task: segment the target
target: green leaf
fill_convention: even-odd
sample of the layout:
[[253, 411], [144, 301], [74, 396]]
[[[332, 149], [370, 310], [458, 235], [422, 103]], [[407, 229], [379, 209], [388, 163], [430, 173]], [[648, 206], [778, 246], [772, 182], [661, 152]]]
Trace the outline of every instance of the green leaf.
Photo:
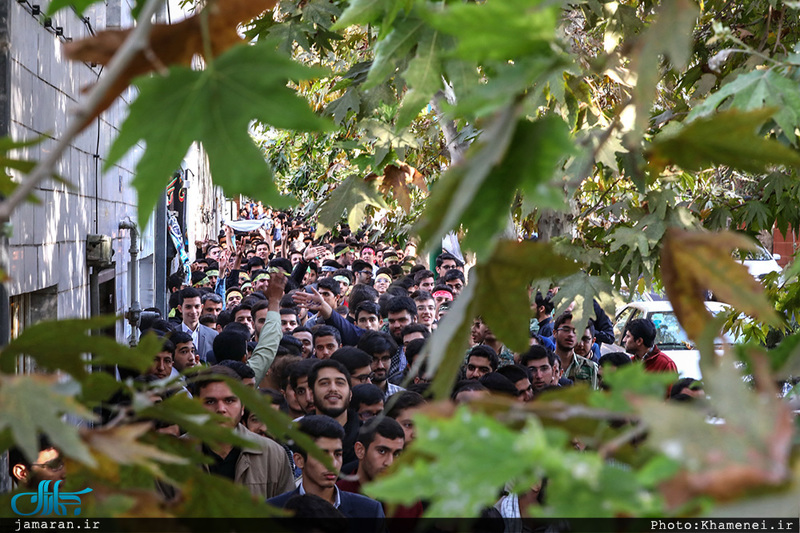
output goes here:
[[596, 299], [602, 303], [605, 297], [609, 297], [612, 291], [611, 285], [608, 279], [592, 276], [582, 271], [560, 280], [558, 284], [559, 289], [553, 302], [556, 306], [555, 315], [563, 312], [570, 303], [574, 302], [575, 304], [572, 310], [573, 317], [572, 322], [577, 331], [584, 331], [589, 318], [594, 315], [593, 302]]
[[712, 116], [700, 118], [684, 126], [674, 134], [661, 134], [656, 136], [649, 152], [650, 164], [657, 168], [663, 168], [668, 165], [675, 164], [688, 171], [703, 169], [711, 165], [726, 165], [746, 171], [758, 173], [774, 165], [800, 166], [800, 156], [793, 150], [773, 140], [766, 139], [757, 134], [758, 128], [773, 115], [774, 109], [760, 109], [748, 112], [733, 110], [720, 112]]
[[389, 34], [375, 45], [375, 58], [366, 80], [364, 87], [369, 88], [374, 87], [381, 83], [387, 78], [393, 76], [400, 62], [405, 60], [406, 56], [412, 49], [419, 39], [419, 34], [425, 26], [424, 22], [415, 18], [407, 18], [397, 23]]
[[795, 128], [800, 127], [800, 95], [798, 95], [796, 82], [780, 74], [774, 69], [756, 70], [739, 75], [736, 79], [725, 85], [699, 105], [694, 108], [687, 118], [687, 122], [710, 115], [722, 104], [730, 98], [729, 108], [747, 111], [763, 108], [772, 108], [775, 112], [772, 117], [792, 142], [796, 144]]
[[86, 9], [95, 3], [96, 3], [100, 0], [53, 0], [49, 5], [47, 9], [48, 15], [52, 15], [64, 8], [70, 7], [74, 8], [78, 15], [81, 16]]
[[[177, 509], [177, 515], [189, 518], [208, 517], [220, 517], [231, 516], [233, 512], [237, 518], [264, 519], [265, 517], [286, 516], [286, 512], [267, 504], [263, 499], [256, 499], [250, 492], [247, 486], [219, 476], [211, 476], [200, 470], [195, 476], [186, 482], [181, 505]], [[269, 520], [264, 520], [263, 526], [266, 531], [273, 530], [276, 526], [270, 527]]]
[[344, 11], [341, 16], [331, 28], [332, 30], [336, 31], [345, 29], [349, 26], [357, 24], [367, 24], [372, 23], [380, 19], [387, 10], [394, 2], [386, 0], [352, 0]]
[[356, 115], [359, 112], [361, 99], [357, 90], [351, 87], [347, 89], [343, 95], [329, 104], [326, 108], [325, 112], [333, 117], [335, 123], [341, 126], [346, 118], [349, 111], [355, 111]]
[[539, 2], [528, 0], [505, 0], [501, 2], [469, 3], [450, 3], [443, 9], [431, 10], [425, 13], [426, 20], [435, 28], [443, 32], [458, 37], [458, 46], [454, 52], [457, 56], [477, 62], [488, 60], [506, 61], [520, 57], [551, 53], [551, 44], [559, 18], [560, 10], [559, 6], [545, 2]]
[[192, 141], [202, 142], [208, 154], [212, 175], [226, 178], [219, 181], [229, 196], [242, 194], [276, 207], [287, 206], [289, 199], [280, 195], [272, 179], [272, 173], [260, 150], [247, 133], [252, 119], [281, 128], [304, 130], [326, 129], [329, 124], [313, 114], [306, 102], [287, 87], [288, 79], [302, 80], [314, 76], [317, 72], [299, 65], [275, 52], [268, 43], [234, 46], [201, 72], [182, 67], [172, 67], [168, 76], [138, 79], [137, 84], [140, 92], [109, 154], [106, 169], [112, 165], [140, 140], [145, 140], [147, 147], [138, 164], [134, 184], [139, 194], [139, 222], [145, 224], [170, 176], [178, 166]]
[[54, 446], [67, 456], [91, 466], [95, 465], [95, 461], [80, 438], [77, 427], [63, 419], [63, 415], [68, 414], [84, 420], [93, 420], [93, 414], [75, 401], [73, 397], [57, 392], [54, 388], [57, 382], [57, 377], [37, 375], [11, 376], [0, 375], [0, 431], [9, 428], [16, 442], [31, 462], [35, 462], [38, 452], [38, 434], [46, 434]]
[[[34, 359], [41, 368], [52, 371], [62, 370], [81, 380], [88, 376], [87, 365], [117, 365], [142, 371], [147, 369], [152, 363], [153, 357], [160, 349], [163, 341], [152, 335], [143, 337], [139, 346], [134, 349], [118, 344], [115, 339], [102, 335], [90, 335], [89, 330], [99, 330], [114, 326], [118, 319], [114, 315], [80, 319], [71, 319], [41, 322], [25, 329], [22, 334], [6, 346], [0, 354], [0, 369], [5, 373], [13, 373], [16, 368], [16, 356], [26, 355]], [[84, 357], [89, 353], [95, 354], [91, 362]]]
[[476, 265], [474, 274], [475, 278], [471, 277], [470, 284], [477, 284], [475, 295], [475, 305], [478, 312], [497, 338], [507, 345], [512, 351], [521, 352], [526, 351], [530, 341], [530, 301], [528, 295], [528, 286], [533, 280], [565, 275], [576, 270], [579, 266], [574, 262], [557, 255], [549, 243], [501, 241], [495, 247], [492, 257]]
[[396, 127], [401, 128], [408, 126], [411, 122], [428, 103], [436, 92], [443, 88], [442, 77], [442, 63], [439, 57], [440, 40], [441, 36], [435, 32], [425, 32], [420, 39], [415, 56], [409, 63], [408, 68], [404, 71], [403, 76], [409, 88], [405, 95], [397, 117]]
[[329, 0], [312, 0], [304, 5], [302, 11], [302, 19], [303, 21], [315, 24], [324, 28], [330, 28], [333, 22], [333, 18], [337, 17], [341, 14], [341, 10]]
[[357, 176], [350, 176], [343, 180], [320, 207], [317, 216], [317, 236], [322, 235], [336, 226], [339, 222], [346, 210], [349, 226], [357, 229], [366, 216], [366, 208], [371, 205], [383, 209], [387, 208], [386, 202], [373, 184]]

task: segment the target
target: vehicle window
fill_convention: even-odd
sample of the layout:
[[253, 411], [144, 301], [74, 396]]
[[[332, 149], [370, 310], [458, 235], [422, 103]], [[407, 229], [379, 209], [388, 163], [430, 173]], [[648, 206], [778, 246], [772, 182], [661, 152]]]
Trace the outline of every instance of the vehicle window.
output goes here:
[[621, 345], [621, 342], [624, 331], [625, 325], [628, 323], [635, 308], [631, 307], [627, 307], [617, 315], [613, 328], [614, 330], [614, 335], [616, 344]]
[[685, 350], [694, 349], [691, 342], [680, 325], [677, 318], [673, 312], [653, 312], [649, 317], [656, 327], [656, 344], [663, 350]]

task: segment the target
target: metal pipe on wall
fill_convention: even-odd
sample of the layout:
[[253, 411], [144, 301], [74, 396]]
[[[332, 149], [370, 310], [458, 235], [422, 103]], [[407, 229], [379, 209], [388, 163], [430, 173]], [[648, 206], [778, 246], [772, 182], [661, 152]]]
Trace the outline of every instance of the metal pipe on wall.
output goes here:
[[130, 230], [130, 238], [131, 242], [129, 250], [130, 255], [129, 274], [130, 293], [131, 303], [129, 308], [125, 315], [131, 327], [131, 332], [128, 339], [131, 347], [138, 345], [138, 326], [141, 313], [141, 308], [139, 300], [139, 232], [136, 223], [127, 218], [119, 223], [119, 230], [125, 229]]

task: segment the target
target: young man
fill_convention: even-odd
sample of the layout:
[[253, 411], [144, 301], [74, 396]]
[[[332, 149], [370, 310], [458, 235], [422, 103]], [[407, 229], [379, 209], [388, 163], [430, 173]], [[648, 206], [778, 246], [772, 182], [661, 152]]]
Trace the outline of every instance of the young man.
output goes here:
[[393, 356], [392, 361], [392, 365], [389, 372], [390, 377], [402, 372], [405, 368], [407, 364], [402, 347], [402, 332], [405, 327], [417, 321], [417, 309], [414, 300], [407, 296], [398, 296], [390, 300], [386, 306], [388, 321], [388, 331], [392, 336], [396, 344], [401, 347], [397, 351]]
[[418, 339], [422, 339], [424, 340], [430, 337], [430, 330], [420, 323], [415, 323], [407, 326], [401, 331], [403, 349], [405, 349], [411, 341]]
[[351, 408], [358, 413], [358, 417], [362, 424], [371, 419], [379, 415], [384, 409], [384, 392], [377, 386], [373, 384], [364, 384], [362, 385], [355, 385], [352, 390]]
[[435, 276], [433, 272], [429, 270], [422, 270], [417, 272], [414, 276], [414, 280], [415, 284], [420, 291], [425, 291], [431, 293], [435, 285]]
[[532, 400], [534, 396], [534, 392], [532, 384], [530, 371], [526, 367], [519, 365], [506, 365], [498, 369], [497, 373], [502, 375], [509, 379], [514, 385], [518, 394], [517, 398], [523, 402], [528, 402]]
[[365, 352], [355, 347], [349, 346], [344, 346], [335, 351], [331, 356], [331, 359], [338, 361], [346, 367], [351, 376], [351, 381], [354, 387], [363, 384], [371, 384], [372, 368], [371, 370], [372, 357]]
[[299, 326], [292, 331], [292, 336], [293, 336], [302, 342], [302, 351], [301, 356], [307, 359], [311, 357], [314, 351], [313, 340], [313, 334], [310, 329], [304, 326]]
[[355, 309], [355, 322], [357, 326], [363, 330], [379, 331], [382, 325], [379, 306], [375, 303], [370, 301], [362, 301]]
[[577, 341], [574, 349], [575, 353], [588, 359], [595, 360], [594, 356], [593, 347], [596, 341], [595, 334], [595, 330], [591, 318], [588, 322], [587, 327], [581, 336]]
[[313, 339], [314, 351], [317, 358], [321, 360], [330, 358], [333, 353], [341, 347], [341, 336], [338, 330], [330, 326], [319, 326], [313, 334]]
[[218, 332], [199, 323], [202, 307], [201, 295], [199, 291], [193, 288], [186, 288], [181, 291], [181, 302], [179, 306], [179, 310], [182, 316], [182, 322], [179, 329], [190, 334], [201, 360], [211, 363], [216, 362], [213, 358], [213, 341]]
[[575, 353], [574, 349], [577, 339], [576, 330], [572, 323], [573, 315], [568, 310], [557, 317], [554, 324], [554, 340], [556, 344], [555, 354], [560, 357], [564, 370], [563, 376], [569, 379], [587, 382], [593, 389], [598, 387], [597, 375], [598, 371], [596, 363]]
[[485, 323], [479, 315], [473, 321], [471, 331], [472, 343], [480, 345], [486, 345], [492, 348], [498, 354], [501, 366], [514, 363], [514, 355], [503, 343], [498, 340], [491, 330]]
[[192, 384], [193, 397], [198, 398], [205, 409], [210, 412], [223, 417], [222, 426], [233, 429], [238, 436], [253, 442], [251, 446], [244, 448], [239, 448], [227, 443], [220, 443], [212, 447], [202, 444], [203, 453], [212, 459], [213, 463], [204, 467], [211, 473], [225, 477], [237, 483], [245, 485], [253, 495], [268, 498], [281, 494], [294, 488], [294, 478], [287, 455], [282, 447], [273, 441], [250, 432], [240, 423], [244, 412], [244, 406], [225, 381], [214, 376], [223, 376], [240, 382], [239, 374], [229, 368], [222, 366], [214, 366], [203, 372], [200, 379]]
[[171, 334], [170, 339], [175, 346], [175, 350], [173, 358], [173, 369], [178, 372], [182, 372], [196, 365], [196, 361], [194, 345], [190, 334], [180, 331]]
[[462, 272], [456, 269], [451, 269], [444, 274], [443, 279], [444, 283], [451, 288], [453, 292], [456, 297], [460, 294], [463, 289], [466, 282], [464, 275]]
[[373, 266], [369, 263], [363, 260], [355, 260], [352, 264], [352, 270], [355, 280], [355, 284], [373, 285]]
[[677, 366], [671, 358], [659, 350], [655, 343], [656, 331], [654, 323], [648, 319], [636, 319], [629, 322], [622, 340], [623, 347], [627, 353], [631, 354], [634, 362], [643, 362], [645, 371], [654, 372], [672, 372], [677, 373]]
[[436, 303], [432, 295], [427, 290], [421, 289], [412, 295], [416, 305], [418, 316], [418, 323], [424, 325], [431, 332], [436, 318]]
[[459, 266], [463, 268], [463, 264], [454, 256], [448, 252], [444, 252], [437, 257], [435, 267], [437, 274], [437, 278], [441, 284], [444, 280], [442, 279], [447, 271], [453, 269], [457, 269]]
[[318, 361], [315, 359], [303, 359], [305, 360], [290, 364], [285, 371], [285, 377], [281, 379], [284, 386], [281, 391], [285, 398], [288, 409], [288, 414], [293, 420], [316, 412], [314, 402], [312, 391], [308, 384], [308, 376], [311, 370]]
[[217, 294], [211, 293], [206, 293], [201, 298], [203, 305], [201, 315], [212, 315], [216, 318], [223, 309], [222, 297]]
[[[302, 471], [302, 481], [297, 488], [266, 501], [272, 505], [283, 508], [292, 496], [310, 494], [319, 497], [336, 507], [345, 517], [361, 519], [358, 529], [365, 531], [383, 531], [385, 514], [380, 503], [364, 496], [340, 490], [335, 484], [343, 463], [343, 446], [344, 430], [335, 420], [322, 415], [304, 417], [300, 422], [298, 429], [312, 438], [314, 442], [331, 460], [334, 469], [329, 469], [319, 460], [311, 456], [302, 447], [296, 446], [294, 452], [295, 463]], [[375, 521], [365, 522], [366, 518], [371, 518]]]
[[145, 375], [154, 376], [158, 379], [167, 379], [172, 373], [174, 361], [175, 349], [175, 344], [170, 340], [164, 337], [163, 342], [162, 349], [154, 358], [153, 363], [149, 369], [145, 371]]
[[371, 381], [383, 391], [384, 395], [384, 400], [386, 400], [392, 395], [404, 390], [403, 388], [389, 382], [390, 371], [392, 360], [392, 355], [398, 351], [397, 345], [389, 334], [380, 331], [376, 332], [371, 331], [365, 333], [359, 340], [357, 347], [368, 354], [372, 359], [371, 368], [372, 372]]
[[250, 333], [251, 338], [255, 332], [255, 328], [252, 313], [251, 314], [252, 306], [248, 303], [242, 303], [235, 307], [232, 311], [234, 322], [240, 323], [246, 326]]
[[296, 309], [288, 308], [284, 308], [280, 310], [281, 320], [281, 329], [284, 334], [291, 334], [292, 331], [298, 327], [298, 315]]
[[532, 386], [534, 394], [538, 393], [547, 387], [557, 384], [557, 380], [554, 379], [554, 366], [556, 359], [555, 354], [542, 346], [534, 345], [526, 352], [520, 356], [520, 365], [528, 369], [530, 373]]
[[539, 329], [538, 334], [543, 337], [552, 337], [554, 332], [552, 318], [552, 314], [554, 309], [554, 305], [552, 302], [552, 295], [548, 292], [546, 296], [543, 296], [539, 290], [535, 297], [535, 316], [538, 322]]
[[360, 425], [357, 413], [349, 408], [352, 395], [351, 388], [351, 377], [347, 369], [340, 362], [330, 359], [319, 361], [313, 366], [308, 376], [308, 384], [313, 394], [315, 408], [317, 413], [326, 415], [337, 421], [345, 430], [342, 444], [343, 448], [343, 459], [345, 464], [356, 459], [354, 447]]
[[499, 358], [496, 353], [491, 347], [484, 345], [479, 345], [472, 348], [468, 354], [465, 373], [466, 379], [479, 379], [488, 373], [496, 371], [499, 365]]
[[22, 450], [16, 447], [9, 448], [8, 457], [9, 472], [12, 479], [20, 485], [33, 489], [37, 488], [41, 481], [51, 481], [56, 482], [66, 480], [66, 470], [60, 453], [45, 436], [40, 436], [39, 441], [39, 451], [33, 464], [28, 460]]
[[396, 420], [403, 429], [405, 436], [405, 443], [409, 444], [415, 439], [415, 427], [413, 421], [413, 416], [420, 411], [426, 402], [424, 398], [418, 393], [410, 391], [402, 391], [392, 403], [391, 407], [386, 412], [386, 416]]

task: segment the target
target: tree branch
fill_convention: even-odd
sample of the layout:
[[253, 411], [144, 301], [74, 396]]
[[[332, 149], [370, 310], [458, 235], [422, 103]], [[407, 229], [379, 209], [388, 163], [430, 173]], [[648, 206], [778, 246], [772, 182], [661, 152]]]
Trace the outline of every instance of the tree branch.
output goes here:
[[150, 32], [152, 28], [152, 19], [163, 0], [147, 0], [136, 26], [114, 56], [105, 70], [106, 74], [91, 89], [79, 107], [75, 110], [69, 126], [44, 159], [40, 160], [24, 181], [20, 182], [11, 195], [0, 203], [0, 223], [8, 222], [13, 212], [34, 190], [44, 180], [52, 176], [56, 165], [65, 151], [86, 125], [87, 119], [93, 115], [108, 91], [123, 73], [136, 55], [148, 48]]

